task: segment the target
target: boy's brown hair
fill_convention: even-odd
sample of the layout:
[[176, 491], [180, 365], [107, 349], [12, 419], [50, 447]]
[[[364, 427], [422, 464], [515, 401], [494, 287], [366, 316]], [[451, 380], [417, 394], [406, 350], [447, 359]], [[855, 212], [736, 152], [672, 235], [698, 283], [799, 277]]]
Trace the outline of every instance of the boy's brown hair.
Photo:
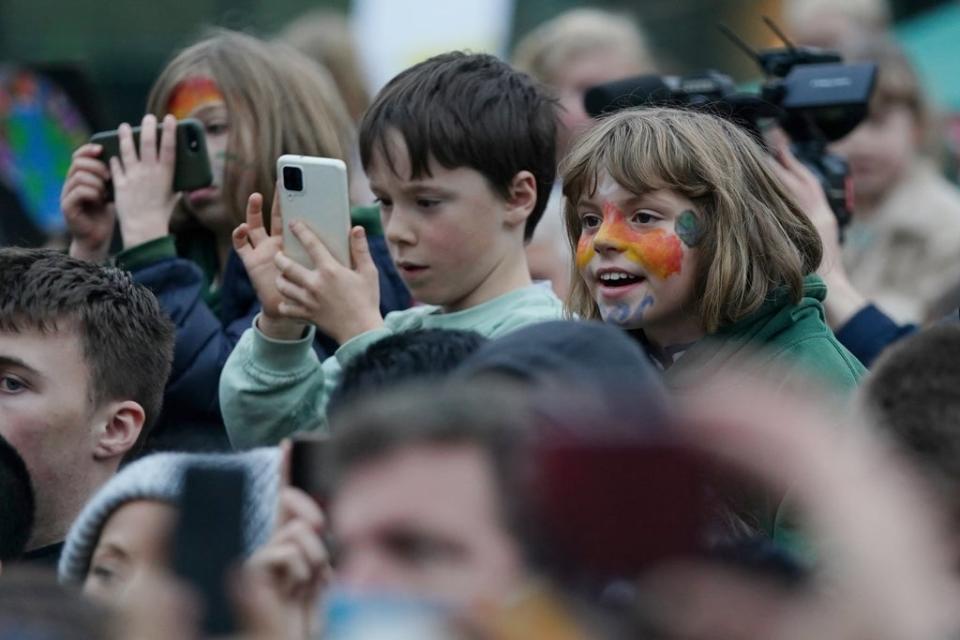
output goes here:
[[[243, 221], [247, 199], [253, 191], [263, 193], [265, 206], [272, 202], [276, 178], [275, 162], [279, 156], [287, 153], [337, 158], [348, 163], [355, 136], [351, 119], [329, 73], [318, 64], [286, 45], [266, 42], [252, 36], [227, 30], [215, 30], [202, 40], [178, 53], [167, 65], [154, 84], [148, 99], [147, 110], [160, 118], [166, 114], [171, 97], [180, 82], [191, 76], [202, 75], [211, 77], [223, 94], [230, 120], [227, 168], [221, 190], [231, 199], [228, 203], [238, 225]], [[252, 179], [245, 185], [243, 177], [252, 174]]]
[[[578, 203], [595, 192], [600, 174], [605, 171], [626, 190], [638, 194], [660, 189], [673, 190], [695, 203], [703, 227], [692, 310], [709, 334], [756, 311], [776, 288], [786, 287], [795, 303], [803, 296], [803, 277], [818, 268], [823, 250], [817, 231], [769, 166], [770, 159], [750, 135], [732, 123], [704, 112], [665, 108], [625, 110], [606, 118], [579, 140], [561, 166], [565, 197], [564, 214], [570, 248], [574, 254], [581, 232]], [[599, 310], [575, 267], [567, 311], [585, 318], [600, 318]]]
[[435, 56], [398, 74], [382, 89], [364, 116], [359, 131], [361, 161], [365, 170], [369, 170], [375, 151], [380, 151], [393, 171], [393, 160], [389, 154], [388, 137], [391, 131], [399, 132], [406, 146], [413, 180], [428, 174], [431, 160], [448, 169], [468, 167], [481, 173], [495, 193], [507, 199], [514, 178], [520, 171], [530, 171], [536, 180], [537, 201], [525, 224], [524, 239], [529, 241], [545, 209], [556, 174], [556, 103], [534, 79], [491, 55], [451, 52]]

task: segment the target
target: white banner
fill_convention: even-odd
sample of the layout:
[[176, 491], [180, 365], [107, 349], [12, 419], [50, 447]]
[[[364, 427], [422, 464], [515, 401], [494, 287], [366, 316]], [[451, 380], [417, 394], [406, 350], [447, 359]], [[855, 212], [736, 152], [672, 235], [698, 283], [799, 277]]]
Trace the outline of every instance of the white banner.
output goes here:
[[374, 93], [399, 72], [436, 54], [456, 49], [490, 53], [500, 56], [506, 55], [514, 9], [514, 0], [354, 0], [352, 4], [351, 21], [364, 65], [369, 87]]

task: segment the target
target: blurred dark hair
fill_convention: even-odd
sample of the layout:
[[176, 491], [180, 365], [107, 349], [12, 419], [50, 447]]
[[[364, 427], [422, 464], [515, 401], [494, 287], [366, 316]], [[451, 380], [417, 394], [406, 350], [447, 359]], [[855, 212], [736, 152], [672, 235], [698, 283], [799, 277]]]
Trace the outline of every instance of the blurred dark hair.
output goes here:
[[113, 400], [134, 400], [145, 409], [146, 418], [134, 451], [144, 442], [160, 412], [165, 385], [172, 366], [174, 335], [173, 326], [151, 291], [135, 281], [128, 272], [75, 259], [54, 250], [0, 248], [0, 331], [17, 333], [26, 330], [35, 330], [45, 333], [60, 331], [77, 331], [90, 372], [88, 393], [94, 406]]
[[332, 392], [327, 411], [332, 414], [351, 401], [377, 392], [397, 383], [408, 382], [416, 378], [439, 377], [455, 369], [467, 357], [488, 340], [475, 331], [432, 329], [422, 329], [397, 333], [378, 341], [348, 363], [343, 369], [340, 382]]
[[949, 496], [956, 515], [960, 518], [960, 392], [960, 358], [960, 325], [952, 324], [933, 327], [899, 342], [880, 356], [862, 388], [862, 400], [868, 413], [878, 427], [889, 434], [924, 474]]

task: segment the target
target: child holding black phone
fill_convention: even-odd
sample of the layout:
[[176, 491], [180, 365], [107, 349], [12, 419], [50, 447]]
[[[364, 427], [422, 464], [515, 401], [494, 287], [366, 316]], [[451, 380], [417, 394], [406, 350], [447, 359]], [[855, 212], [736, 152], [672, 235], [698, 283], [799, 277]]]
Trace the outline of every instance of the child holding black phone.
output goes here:
[[[136, 279], [151, 288], [178, 326], [174, 366], [164, 401], [165, 411], [148, 446], [154, 449], [203, 449], [227, 447], [216, 393], [220, 370], [240, 336], [260, 308], [243, 266], [232, 250], [231, 232], [244, 218], [248, 195], [256, 190], [270, 200], [275, 186], [275, 160], [283, 151], [337, 158], [349, 158], [353, 128], [334, 86], [319, 67], [294, 51], [234, 32], [219, 31], [179, 53], [164, 69], [150, 93], [139, 149], [134, 144], [128, 124], [119, 128], [121, 158], [104, 165], [100, 146], [88, 144], [76, 150], [62, 197], [62, 208], [72, 235], [71, 255], [94, 261], [106, 260], [116, 221], [123, 239], [123, 250], [116, 258], [117, 264], [132, 271]], [[172, 136], [178, 119], [191, 117], [203, 123], [213, 176], [213, 185], [179, 195], [171, 187], [176, 153]], [[400, 282], [385, 275], [381, 282], [385, 310], [405, 307], [409, 299]], [[383, 245], [376, 245], [373, 256], [385, 274], [391, 268]], [[321, 354], [331, 351], [335, 345], [323, 335], [314, 345]], [[116, 206], [107, 203], [107, 182], [112, 179]]]

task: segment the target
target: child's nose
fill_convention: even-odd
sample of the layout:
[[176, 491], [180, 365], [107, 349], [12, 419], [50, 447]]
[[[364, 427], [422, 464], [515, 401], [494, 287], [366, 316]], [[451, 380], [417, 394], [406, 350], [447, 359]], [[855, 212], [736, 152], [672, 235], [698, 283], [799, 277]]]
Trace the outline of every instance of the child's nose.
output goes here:
[[415, 244], [416, 235], [410, 220], [404, 213], [395, 206], [393, 212], [389, 215], [383, 216], [383, 220], [384, 236], [389, 244]]
[[624, 242], [617, 238], [615, 233], [613, 233], [612, 226], [605, 222], [600, 228], [594, 238], [594, 249], [598, 252], [621, 252], [625, 250]]

